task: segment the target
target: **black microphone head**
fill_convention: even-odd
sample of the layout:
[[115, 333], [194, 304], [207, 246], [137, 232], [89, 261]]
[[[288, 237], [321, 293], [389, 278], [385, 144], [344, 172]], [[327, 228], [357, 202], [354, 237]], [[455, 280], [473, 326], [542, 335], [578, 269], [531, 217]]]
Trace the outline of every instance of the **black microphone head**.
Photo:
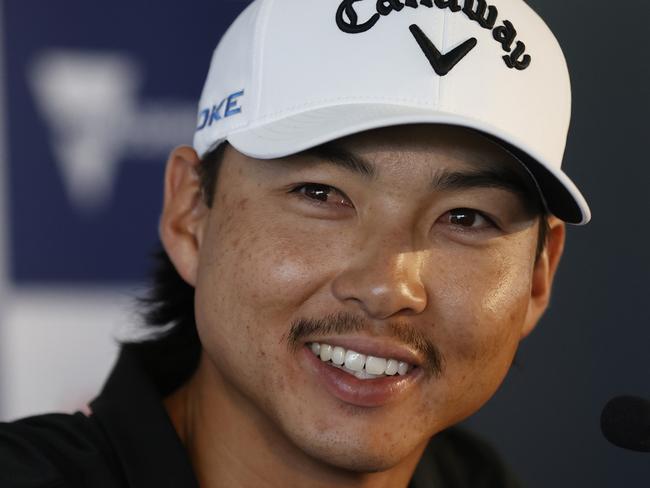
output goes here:
[[636, 451], [650, 452], [650, 401], [635, 396], [619, 396], [609, 401], [604, 408], [601, 415], [601, 429], [603, 434], [610, 442], [619, 447]]

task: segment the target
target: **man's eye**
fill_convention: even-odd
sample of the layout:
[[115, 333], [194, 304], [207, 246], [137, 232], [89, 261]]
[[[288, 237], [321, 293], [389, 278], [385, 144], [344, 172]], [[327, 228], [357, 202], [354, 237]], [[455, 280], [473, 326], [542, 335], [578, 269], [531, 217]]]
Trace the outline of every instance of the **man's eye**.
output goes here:
[[331, 186], [320, 184], [306, 183], [296, 187], [290, 192], [300, 194], [314, 203], [318, 205], [323, 205], [327, 204], [340, 205], [348, 207], [352, 207], [353, 206], [347, 197], [342, 192]]
[[440, 220], [441, 220], [443, 224], [447, 224], [469, 230], [479, 230], [493, 228], [496, 226], [494, 222], [480, 212], [472, 209], [461, 208], [452, 210], [443, 215]]

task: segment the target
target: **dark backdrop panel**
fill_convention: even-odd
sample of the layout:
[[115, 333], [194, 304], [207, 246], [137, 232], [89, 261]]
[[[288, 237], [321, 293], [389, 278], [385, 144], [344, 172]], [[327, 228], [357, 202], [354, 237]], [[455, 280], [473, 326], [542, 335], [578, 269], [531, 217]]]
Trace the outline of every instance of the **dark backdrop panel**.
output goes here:
[[[247, 1], [155, 2], [116, 0], [109, 2], [22, 0], [4, 1], [4, 26], [10, 138], [10, 233], [12, 281], [18, 285], [133, 282], [144, 278], [148, 265], [147, 256], [155, 241], [165, 155], [174, 144], [190, 142], [193, 113], [212, 50], [222, 32]], [[533, 335], [522, 346], [518, 363], [495, 398], [467, 423], [493, 441], [529, 487], [646, 487], [650, 482], [650, 455], [629, 453], [608, 445], [599, 433], [599, 412], [609, 397], [626, 392], [650, 397], [650, 322], [646, 299], [650, 272], [647, 187], [650, 174], [646, 153], [650, 77], [647, 61], [646, 19], [650, 16], [650, 3], [640, 2], [530, 0], [550, 25], [566, 50], [574, 86], [574, 116], [565, 163], [568, 172], [588, 196], [595, 218], [588, 228], [570, 229], [566, 254], [557, 279], [552, 307]], [[75, 163], [86, 158], [102, 163], [85, 173]], [[81, 111], [72, 117], [67, 108], [73, 106]], [[72, 145], [76, 151], [61, 152]]]

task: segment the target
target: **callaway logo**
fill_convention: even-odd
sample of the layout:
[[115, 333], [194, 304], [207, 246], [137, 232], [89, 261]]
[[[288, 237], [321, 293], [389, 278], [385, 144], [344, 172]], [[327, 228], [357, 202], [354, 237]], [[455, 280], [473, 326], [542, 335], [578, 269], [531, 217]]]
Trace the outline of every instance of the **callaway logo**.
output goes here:
[[[525, 52], [526, 48], [525, 44], [517, 38], [517, 31], [510, 21], [504, 20], [497, 27], [498, 11], [496, 7], [487, 4], [486, 0], [465, 0], [462, 8], [458, 0], [377, 0], [376, 5], [376, 12], [367, 20], [360, 22], [354, 4], [365, 0], [343, 0], [336, 11], [336, 23], [340, 30], [346, 33], [353, 34], [365, 32], [373, 28], [381, 18], [390, 15], [393, 11], [398, 12], [407, 7], [415, 9], [421, 6], [431, 8], [448, 9], [452, 12], [463, 12], [468, 19], [477, 23], [480, 27], [492, 31], [493, 39], [499, 43], [507, 54], [502, 57], [508, 67], [523, 71], [531, 64], [531, 56]], [[447, 74], [476, 44], [476, 38], [470, 39], [445, 55], [441, 55], [439, 51], [416, 25], [411, 25], [410, 30], [427, 57], [435, 71], [441, 76]]]
[[440, 76], [444, 76], [464, 57], [476, 46], [477, 42], [476, 38], [471, 38], [452, 50], [443, 56], [436, 47], [417, 25], [413, 24], [409, 28], [434, 70]]

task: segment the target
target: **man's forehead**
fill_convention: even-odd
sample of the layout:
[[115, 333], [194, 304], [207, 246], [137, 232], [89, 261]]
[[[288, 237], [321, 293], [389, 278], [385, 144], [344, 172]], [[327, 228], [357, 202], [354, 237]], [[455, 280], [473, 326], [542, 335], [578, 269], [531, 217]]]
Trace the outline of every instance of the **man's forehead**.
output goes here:
[[366, 155], [388, 153], [402, 154], [406, 160], [410, 154], [417, 155], [423, 154], [442, 155], [451, 160], [470, 165], [475, 163], [500, 165], [503, 161], [517, 161], [508, 151], [491, 139], [477, 131], [466, 127], [437, 124], [412, 124], [386, 127], [358, 133], [336, 140], [324, 145], [344, 148], [351, 152]]
[[529, 180], [530, 176], [519, 161], [505, 149], [485, 136], [473, 130], [462, 127], [423, 124], [381, 128], [352, 135], [320, 145], [285, 159], [295, 167], [328, 164], [356, 174], [368, 180], [377, 180], [392, 169], [396, 172], [405, 171], [427, 171], [433, 186], [443, 186], [453, 180], [447, 176], [461, 173], [490, 175], [494, 179], [503, 178], [506, 183], [521, 180]]

